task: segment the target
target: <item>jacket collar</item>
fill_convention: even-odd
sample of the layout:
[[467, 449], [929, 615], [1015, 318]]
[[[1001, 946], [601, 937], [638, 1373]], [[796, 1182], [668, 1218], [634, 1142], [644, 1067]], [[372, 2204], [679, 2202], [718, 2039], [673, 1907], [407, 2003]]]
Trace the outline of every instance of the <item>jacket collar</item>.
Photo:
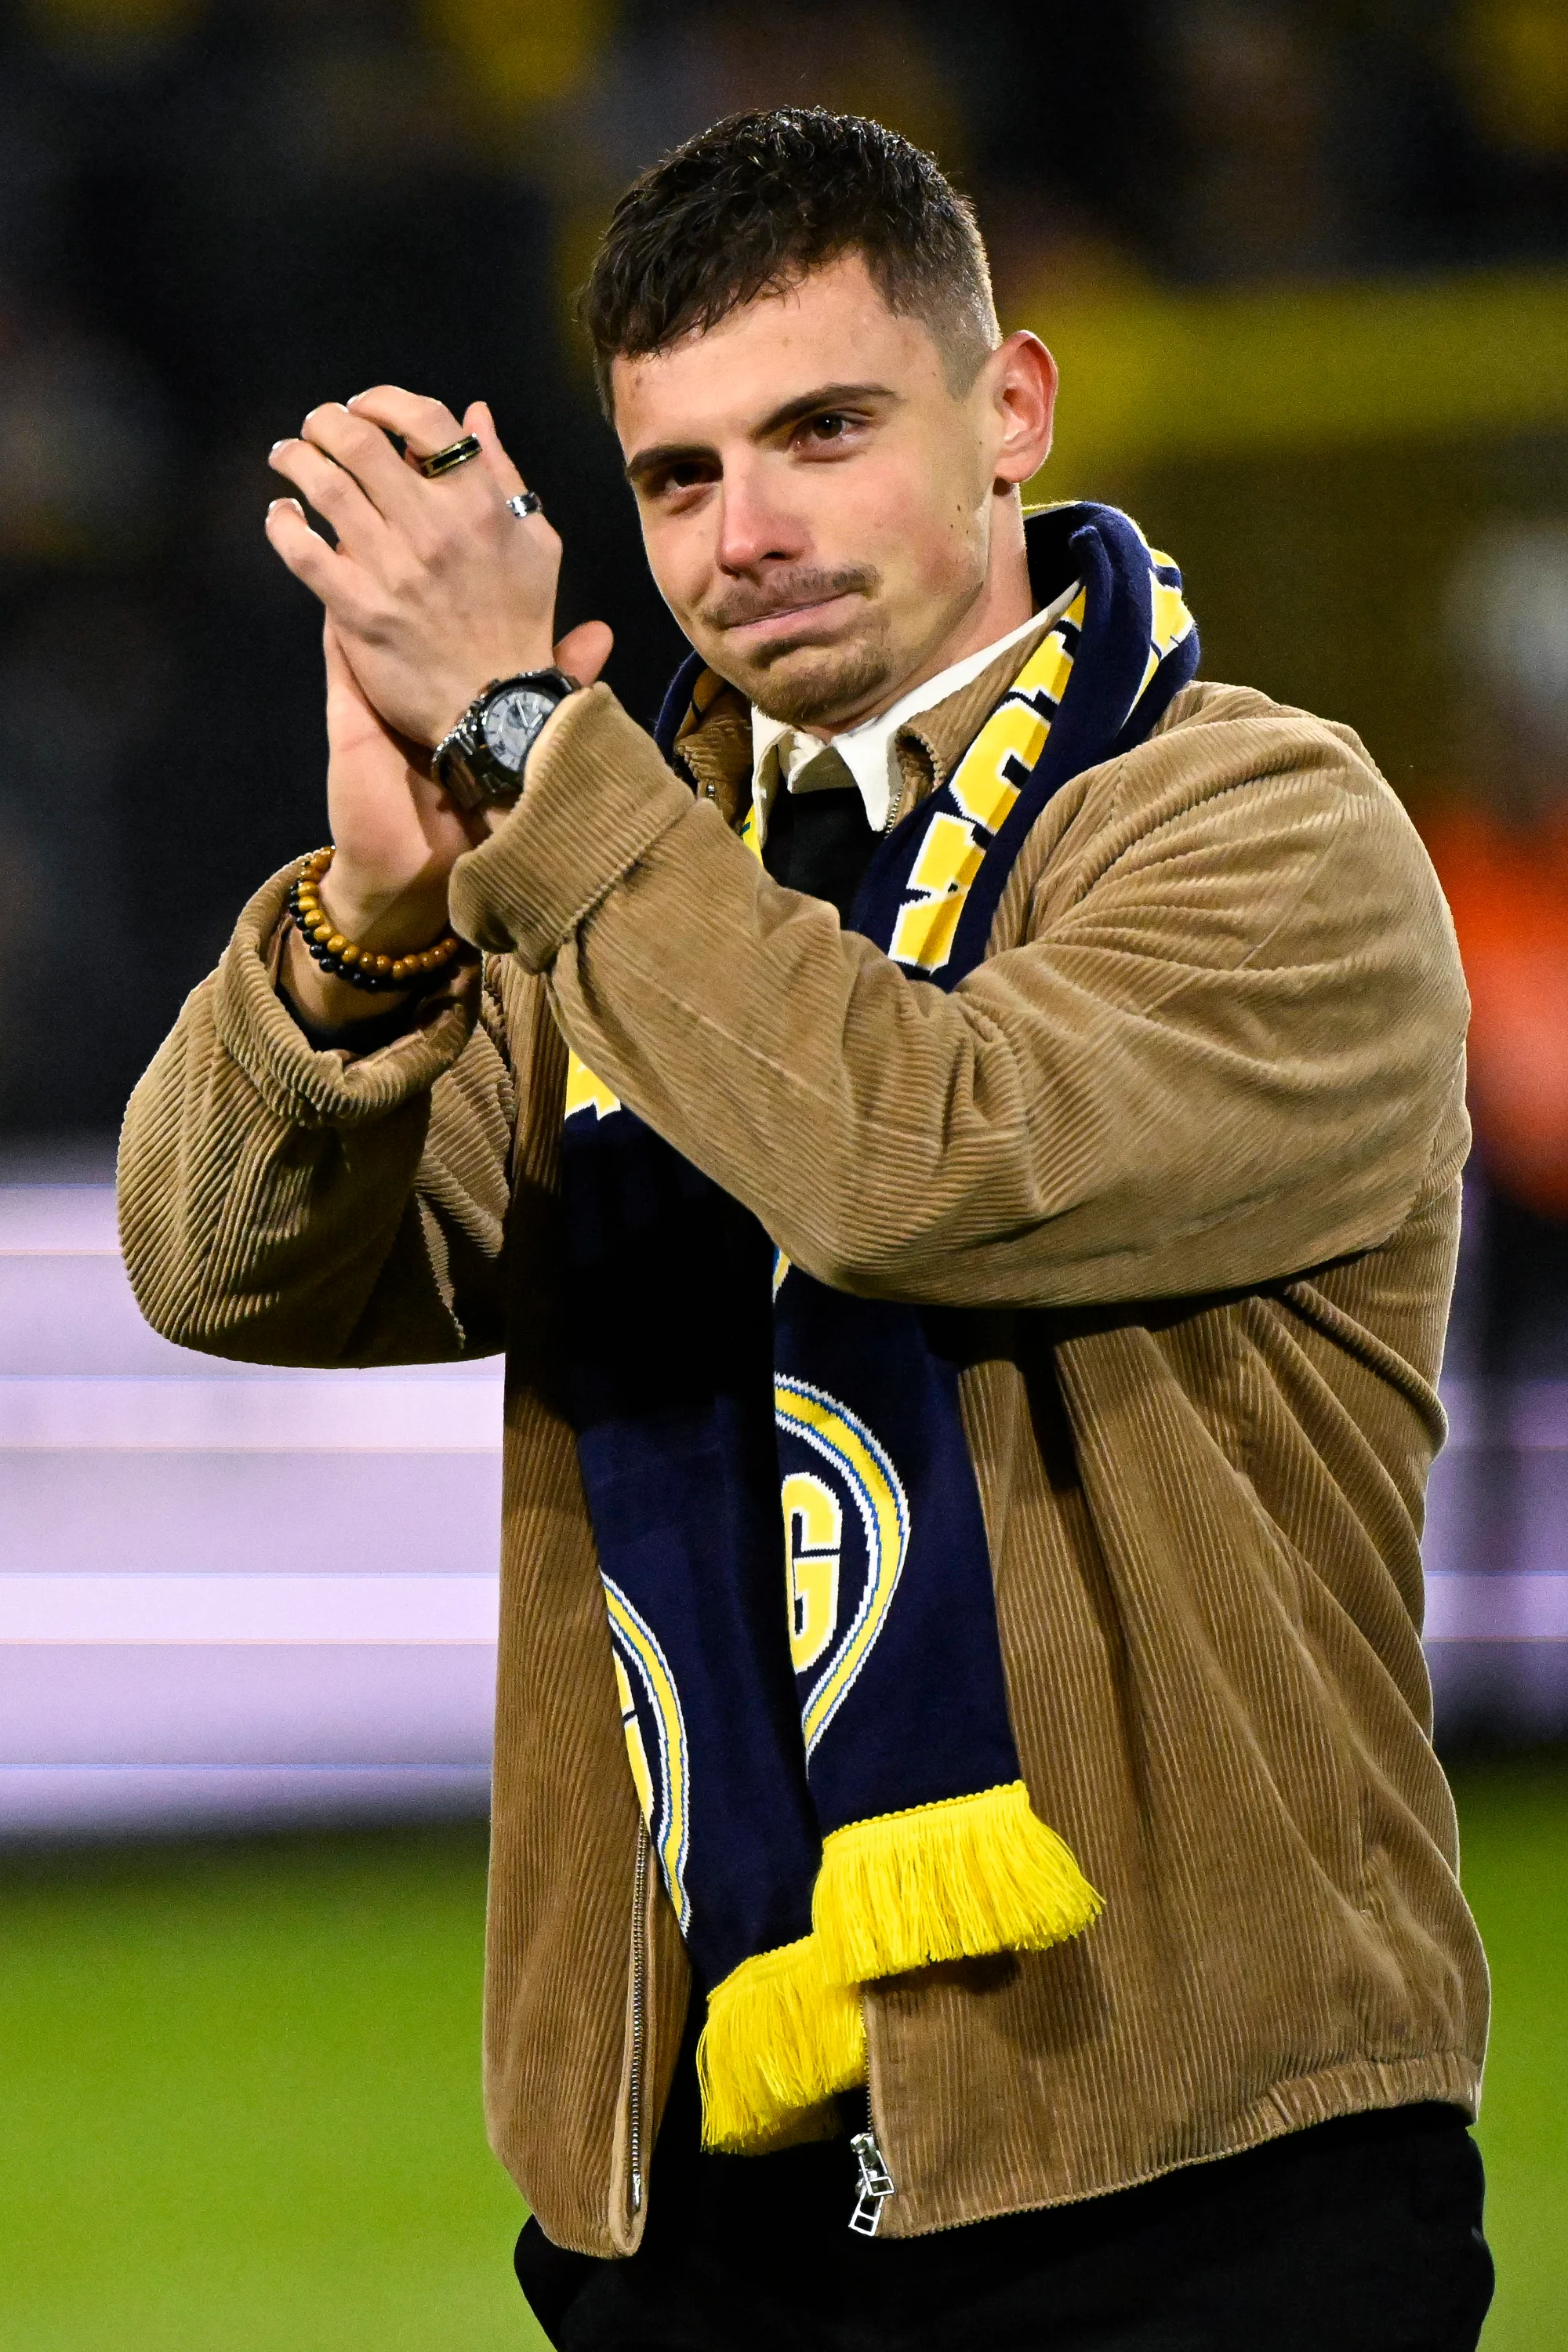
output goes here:
[[[1006, 646], [992, 664], [950, 697], [913, 717], [896, 731], [894, 748], [904, 785], [894, 815], [904, 815], [946, 780], [964, 755], [984, 720], [1046, 634], [1050, 617], [1043, 612], [1036, 627]], [[714, 683], [700, 711], [695, 709], [674, 745], [672, 757], [700, 794], [714, 803], [729, 825], [739, 825], [750, 803], [753, 752], [750, 701], [737, 689], [704, 669], [702, 677]]]
[[[951, 775], [991, 712], [1046, 634], [1054, 604], [1068, 583], [1058, 574], [1061, 508], [1045, 507], [1026, 513], [1025, 526], [1032, 589], [1040, 618], [1032, 632], [1005, 646], [994, 662], [946, 699], [913, 716], [894, 736], [894, 749], [904, 789], [892, 808], [893, 822], [908, 813]], [[673, 679], [656, 729], [657, 740], [700, 795], [713, 803], [731, 827], [738, 827], [750, 803], [753, 752], [750, 701], [692, 655]]]

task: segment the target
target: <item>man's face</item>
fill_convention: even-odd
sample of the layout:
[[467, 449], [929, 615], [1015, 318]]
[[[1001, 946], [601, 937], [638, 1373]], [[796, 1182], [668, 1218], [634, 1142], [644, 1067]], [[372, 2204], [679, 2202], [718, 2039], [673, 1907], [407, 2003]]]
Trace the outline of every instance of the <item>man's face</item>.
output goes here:
[[615, 415], [655, 580], [679, 625], [710, 666], [771, 715], [801, 726], [841, 728], [886, 707], [962, 625], [985, 583], [996, 501], [993, 484], [1005, 425], [988, 360], [970, 390], [953, 393], [934, 338], [921, 322], [890, 313], [858, 254], [814, 271], [785, 295], [761, 298], [666, 351], [613, 365]]

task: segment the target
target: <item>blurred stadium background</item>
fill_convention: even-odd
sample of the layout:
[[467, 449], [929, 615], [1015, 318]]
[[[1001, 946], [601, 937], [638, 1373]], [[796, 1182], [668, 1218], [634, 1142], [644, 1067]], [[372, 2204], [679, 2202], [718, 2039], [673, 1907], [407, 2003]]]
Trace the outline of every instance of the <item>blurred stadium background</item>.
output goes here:
[[499, 1474], [499, 1368], [325, 1378], [218, 1364], [165, 1346], [138, 1322], [115, 1252], [111, 1141], [127, 1090], [259, 878], [321, 837], [322, 750], [314, 608], [265, 548], [266, 449], [316, 402], [390, 379], [462, 403], [482, 394], [566, 540], [565, 615], [615, 620], [611, 681], [646, 716], [680, 648], [643, 572], [632, 510], [570, 326], [569, 297], [618, 186], [681, 135], [742, 104], [824, 103], [873, 112], [931, 148], [979, 203], [1005, 323], [1035, 326], [1063, 362], [1060, 442], [1039, 491], [1122, 502], [1183, 564], [1205, 636], [1205, 666], [1355, 725], [1422, 826], [1453, 901], [1472, 990], [1476, 1157], [1447, 1395], [1454, 1432], [1432, 1490], [1430, 1656], [1466, 1832], [1466, 1877], [1493, 1952], [1499, 2013], [1484, 2125], [1501, 2283], [1488, 2352], [1568, 2343], [1568, 5], [1562, 0], [1125, 0], [970, 7], [917, 0], [0, 0], [0, 2339], [8, 2352], [485, 2347], [530, 2342], [506, 2270], [517, 2200], [481, 2147], [477, 2015]]

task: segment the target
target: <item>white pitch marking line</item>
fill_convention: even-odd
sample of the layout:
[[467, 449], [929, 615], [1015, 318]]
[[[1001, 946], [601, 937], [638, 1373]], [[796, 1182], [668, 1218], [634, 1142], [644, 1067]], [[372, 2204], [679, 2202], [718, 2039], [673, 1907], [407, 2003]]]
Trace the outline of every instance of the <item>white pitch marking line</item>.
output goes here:
[[495, 1452], [501, 1445], [501, 1378], [361, 1378], [353, 1374], [306, 1375], [290, 1379], [35, 1376], [0, 1377], [0, 1449], [392, 1452]]
[[491, 1645], [497, 1641], [500, 1576], [496, 1573], [284, 1571], [15, 1572], [0, 1575], [0, 1645], [259, 1644]]

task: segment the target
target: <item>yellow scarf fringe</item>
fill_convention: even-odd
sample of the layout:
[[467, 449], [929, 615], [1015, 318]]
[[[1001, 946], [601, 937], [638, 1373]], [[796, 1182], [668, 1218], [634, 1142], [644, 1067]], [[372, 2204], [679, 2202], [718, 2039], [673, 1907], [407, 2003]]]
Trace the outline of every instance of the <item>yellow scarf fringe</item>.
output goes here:
[[853, 1823], [828, 1835], [814, 1895], [814, 1936], [827, 1980], [853, 1985], [944, 1960], [1011, 1949], [1043, 1949], [1083, 1931], [1102, 1906], [1064, 1842], [1032, 1812], [1025, 1782], [1021, 1780], [963, 1797]]
[[817, 1937], [811, 1936], [742, 1961], [710, 1993], [697, 2056], [703, 2109], [702, 2145], [732, 2153], [755, 2153], [831, 2133], [837, 2126], [828, 2104], [834, 2095], [866, 2080], [866, 2043], [858, 1988], [827, 1980]]
[[837, 2127], [830, 2100], [866, 2080], [866, 2032], [858, 1989], [876, 1979], [990, 1952], [1038, 1952], [1082, 1932], [1099, 1915], [1101, 1902], [1060, 1838], [1031, 1811], [1024, 1782], [850, 1823], [826, 1839], [813, 1900], [814, 1933], [740, 1963], [708, 1996], [708, 2019], [697, 2047], [697, 2073], [702, 2086], [702, 2145], [744, 2157], [828, 2136]]

